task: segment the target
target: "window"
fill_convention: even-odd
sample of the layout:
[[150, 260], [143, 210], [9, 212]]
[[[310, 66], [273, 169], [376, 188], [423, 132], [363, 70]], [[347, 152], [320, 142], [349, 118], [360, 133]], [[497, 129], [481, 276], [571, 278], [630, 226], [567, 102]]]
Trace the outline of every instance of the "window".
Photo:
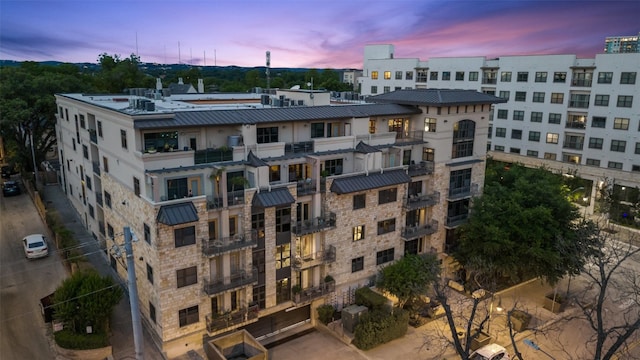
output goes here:
[[413, 75], [414, 75], [413, 71], [406, 71], [405, 76], [405, 80], [413, 80]]
[[110, 239], [114, 239], [115, 236], [114, 229], [111, 224], [107, 224], [107, 235]]
[[122, 130], [121, 128], [120, 132], [121, 138], [121, 145], [123, 149], [127, 149], [128, 148], [127, 143], [127, 135], [126, 130]]
[[515, 96], [515, 101], [519, 101], [521, 102], [526, 101], [526, 92], [520, 91], [516, 91]]
[[626, 141], [618, 140], [611, 140], [611, 144], [610, 149], [611, 151], [620, 152], [625, 152], [626, 145]]
[[176, 248], [195, 244], [195, 226], [191, 226], [183, 228], [174, 229], [174, 240]]
[[352, 232], [353, 237], [352, 237], [354, 242], [356, 241], [363, 240], [365, 237], [365, 225], [361, 225], [353, 227]]
[[389, 248], [391, 249], [388, 249], [377, 252], [376, 257], [376, 265], [380, 265], [394, 260], [394, 248]]
[[455, 74], [455, 80], [458, 81], [464, 81], [464, 72], [462, 71], [457, 71]]
[[536, 72], [535, 75], [535, 82], [540, 82], [545, 83], [547, 80], [547, 72]]
[[496, 145], [494, 149], [496, 151], [500, 152], [504, 152], [504, 146], [498, 145]]
[[543, 92], [534, 92], [533, 95], [533, 102], [542, 103], [544, 103], [545, 97], [545, 93]]
[[276, 260], [276, 269], [282, 269], [290, 266], [290, 259], [291, 255], [290, 242], [276, 247], [275, 262]]
[[511, 82], [512, 73], [510, 72], [501, 72], [501, 82]]
[[513, 114], [513, 120], [519, 121], [523, 121], [524, 119], [524, 111], [519, 110], [515, 110]]
[[390, 80], [391, 78], [391, 71], [384, 71], [384, 75], [383, 75], [385, 80]]
[[328, 174], [329, 175], [338, 175], [342, 174], [343, 159], [334, 159], [332, 160], [326, 160], [325, 163], [325, 170]]
[[586, 160], [586, 165], [591, 166], [601, 167], [600, 166], [600, 160], [588, 158]]
[[539, 142], [540, 140], [540, 132], [536, 131], [529, 131], [529, 135], [528, 140], [530, 141]]
[[134, 194], [139, 197], [140, 195], [141, 190], [140, 186], [140, 182], [138, 178], [134, 177], [133, 176], [133, 180]]
[[89, 214], [92, 219], [95, 219], [94, 207], [90, 204], [88, 206]]
[[425, 69], [417, 69], [416, 72], [416, 82], [423, 82], [421, 83], [427, 82], [427, 70]]
[[423, 148], [422, 159], [424, 161], [434, 161], [435, 156], [434, 151], [435, 153], [435, 149], [431, 148]]
[[562, 104], [564, 99], [564, 94], [562, 93], [552, 93], [551, 96], [551, 103], [558, 104]]
[[602, 95], [596, 94], [595, 97], [594, 106], [608, 106], [609, 104], [609, 95]]
[[505, 99], [505, 100], [509, 100], [510, 92], [511, 91], [500, 91], [499, 93], [499, 97]]
[[619, 95], [617, 101], [617, 107], [623, 107], [630, 108], [632, 107], [633, 97], [634, 96]]
[[565, 83], [566, 81], [566, 72], [554, 72], [554, 78], [553, 82], [556, 83]]
[[640, 154], [640, 142], [636, 142], [635, 146], [635, 150], [634, 153], [636, 154]]
[[357, 194], [353, 196], [353, 210], [361, 209], [366, 207], [366, 194]]
[[372, 71], [371, 74], [371, 79], [376, 80], [378, 79], [378, 71]]
[[436, 132], [436, 124], [437, 120], [434, 118], [425, 118], [424, 123], [424, 131], [427, 132]]
[[469, 71], [469, 81], [478, 81], [479, 77], [479, 72], [475, 71], [471, 71], [470, 73]]
[[632, 165], [632, 171], [635, 172], [640, 172], [640, 165]]
[[311, 138], [320, 138], [324, 137], [324, 123], [311, 123]]
[[105, 173], [108, 173], [109, 171], [109, 167], [108, 158], [105, 156], [103, 156], [103, 166]]
[[588, 147], [594, 149], [602, 149], [603, 147], [603, 138], [597, 138], [591, 137], [590, 139], [589, 137], [589, 142]]
[[635, 84], [636, 80], [636, 72], [623, 72], [621, 73], [620, 84]]
[[620, 162], [616, 162], [610, 161], [608, 163], [608, 168], [617, 169], [621, 170], [623, 166], [621, 165], [624, 165]]
[[376, 132], [376, 120], [372, 119], [370, 120], [369, 121], [369, 133], [371, 134], [375, 134]]
[[281, 178], [280, 173], [280, 165], [273, 165], [269, 166], [269, 181], [272, 182], [279, 182]]
[[264, 128], [258, 128], [256, 129], [257, 133], [257, 143], [260, 144], [278, 142], [278, 127], [268, 127]]
[[182, 327], [187, 326], [187, 325], [199, 322], [199, 316], [198, 305], [197, 305], [185, 309], [179, 310], [179, 326]]
[[511, 147], [510, 149], [510, 153], [520, 154], [521, 150], [522, 149], [518, 148]]
[[154, 282], [153, 269], [147, 262], [146, 267], [147, 279], [152, 285]]
[[148, 224], [144, 223], [143, 225], [144, 231], [144, 239], [147, 243], [151, 244], [151, 237], [150, 228]]
[[511, 139], [521, 139], [522, 137], [522, 130], [514, 129], [512, 129]]
[[556, 160], [557, 157], [555, 153], [551, 153], [545, 152], [544, 157], [544, 159], [549, 160]]
[[614, 118], [614, 129], [624, 130], [628, 130], [629, 126], [629, 119], [627, 118]]
[[592, 119], [592, 127], [595, 128], [605, 128], [606, 124], [606, 117], [600, 117], [594, 116]]
[[390, 91], [390, 86], [384, 86], [383, 91], [383, 93], [389, 93]]
[[151, 320], [155, 323], [156, 323], [156, 309], [154, 305], [150, 302], [149, 303], [149, 316]]
[[549, 143], [554, 144], [558, 144], [559, 134], [555, 133], [547, 133], [546, 138], [546, 142]]
[[402, 71], [396, 71], [395, 74], [395, 79], [398, 80], [402, 80]]
[[377, 86], [371, 86], [371, 94], [376, 94], [378, 93]]
[[362, 271], [364, 268], [364, 257], [363, 256], [356, 258], [352, 259], [352, 273], [359, 272], [357, 271]]
[[177, 288], [179, 288], [197, 283], [197, 266], [177, 270], [176, 272], [177, 284]]
[[530, 157], [536, 157], [537, 159], [538, 155], [538, 151], [531, 150], [527, 150], [527, 154], [526, 155]]
[[590, 95], [588, 94], [571, 94], [571, 98], [569, 106], [572, 107], [584, 108], [588, 108], [589, 107]]
[[501, 127], [497, 127], [496, 129], [496, 133], [495, 135], [496, 137], [500, 137], [504, 138], [506, 135], [506, 128]]
[[447, 71], [443, 71], [442, 74], [442, 79], [443, 81], [447, 80], [446, 81], [450, 80], [450, 72]]
[[508, 110], [506, 109], [499, 109], [497, 114], [497, 118], [500, 119], [508, 119]]
[[517, 81], [520, 82], [527, 82], [528, 80], [528, 72], [518, 72], [517, 75]]
[[610, 84], [612, 83], [613, 73], [611, 72], [599, 72], [598, 75], [598, 83], [601, 84]]
[[289, 277], [284, 279], [278, 280], [276, 282], [276, 303], [279, 304], [291, 300], [291, 290], [290, 281]]
[[430, 80], [438, 80], [438, 72], [435, 71], [431, 71], [430, 74]]
[[80, 126], [82, 129], [86, 129], [86, 125], [85, 116], [81, 114], [79, 115], [80, 121]]
[[97, 133], [99, 137], [103, 138], [103, 134], [102, 123], [101, 121], [97, 121]]
[[449, 196], [463, 195], [468, 195], [471, 190], [471, 183], [472, 169], [467, 169], [452, 171], [450, 173]]
[[397, 188], [393, 188], [389, 189], [381, 190], [379, 192], [379, 205], [397, 201]]
[[112, 206], [111, 196], [109, 192], [105, 191], [104, 192], [104, 199], [105, 205], [109, 208], [113, 207]]
[[85, 159], [89, 159], [88, 150], [88, 149], [87, 145], [82, 145], [83, 152], [83, 156]]
[[543, 113], [541, 112], [532, 111], [531, 114], [530, 120], [531, 122], [540, 123], [542, 122]]
[[391, 218], [393, 219], [388, 219], [381, 221], [380, 220], [377, 224], [377, 234], [380, 235], [388, 233], [395, 231], [395, 222], [396, 222], [395, 218]]

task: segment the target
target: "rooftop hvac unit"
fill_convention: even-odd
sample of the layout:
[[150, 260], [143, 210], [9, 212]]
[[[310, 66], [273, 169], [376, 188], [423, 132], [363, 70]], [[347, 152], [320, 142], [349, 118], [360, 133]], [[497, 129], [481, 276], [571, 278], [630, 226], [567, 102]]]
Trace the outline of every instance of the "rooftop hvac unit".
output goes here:
[[148, 111], [155, 111], [155, 103], [151, 101], [149, 101], [145, 103], [145, 110]]
[[274, 99], [273, 98], [272, 105], [275, 107], [279, 107], [281, 106], [281, 102], [280, 99], [276, 99], [278, 98]]
[[304, 106], [304, 100], [298, 100], [298, 106]]
[[146, 110], [146, 104], [150, 102], [150, 100], [144, 99], [139, 99], [138, 102], [138, 109], [141, 110]]
[[261, 104], [264, 105], [269, 105], [270, 101], [270, 99], [269, 95], [261, 95]]
[[284, 101], [282, 101], [281, 106], [285, 107], [289, 107], [290, 105], [290, 99], [284, 99]]

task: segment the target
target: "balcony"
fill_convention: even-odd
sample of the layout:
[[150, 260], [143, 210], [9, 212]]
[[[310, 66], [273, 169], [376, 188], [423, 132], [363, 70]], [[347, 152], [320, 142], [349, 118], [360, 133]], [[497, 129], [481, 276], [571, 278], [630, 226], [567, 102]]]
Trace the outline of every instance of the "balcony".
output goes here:
[[88, 129], [89, 134], [90, 138], [90, 141], [95, 144], [97, 144], [98, 143], [97, 134], [95, 129]]
[[565, 128], [578, 129], [585, 129], [586, 127], [586, 122], [584, 121], [567, 121], [565, 127]]
[[237, 190], [235, 191], [231, 191], [227, 193], [228, 206], [240, 205], [244, 204], [244, 190]]
[[572, 86], [585, 87], [591, 87], [592, 85], [592, 80], [588, 79], [573, 79], [571, 84]]
[[405, 201], [404, 205], [405, 209], [409, 211], [427, 207], [436, 205], [440, 199], [440, 192], [434, 192], [427, 195], [417, 196], [419, 195], [410, 195]]
[[569, 102], [569, 107], [576, 108], [588, 108], [589, 106], [589, 101], [575, 100], [573, 100]]
[[216, 332], [249, 322], [258, 318], [259, 310], [259, 305], [252, 305], [247, 308], [242, 308], [237, 311], [223, 314], [210, 314], [206, 316], [206, 321], [207, 331], [210, 333]]
[[97, 193], [95, 194], [96, 198], [96, 202], [99, 206], [103, 207], [103, 194], [101, 193]]
[[420, 176], [425, 175], [432, 174], [434, 170], [434, 163], [430, 161], [422, 161], [418, 164], [410, 164], [408, 168], [408, 175], [413, 177], [414, 176]]
[[221, 209], [223, 206], [223, 198], [221, 197], [207, 196], [207, 209], [210, 210], [217, 209]]
[[105, 223], [103, 221], [99, 221], [98, 224], [99, 229], [99, 233], [103, 236], [107, 236], [105, 234]]
[[465, 223], [468, 217], [468, 213], [464, 213], [466, 214], [461, 214], [452, 216], [448, 216], [446, 220], [446, 226], [449, 227], [455, 227], [463, 223]]
[[320, 265], [334, 262], [336, 258], [336, 250], [334, 246], [330, 245], [326, 250], [309, 254], [306, 254], [302, 256], [297, 256], [292, 263], [292, 270], [299, 271]]
[[309, 142], [287, 143], [285, 145], [285, 154], [296, 154], [313, 153], [314, 151], [314, 142], [312, 141], [307, 141]]
[[335, 291], [335, 280], [330, 282], [326, 282], [319, 286], [303, 289], [298, 293], [292, 294], [292, 299], [295, 305], [299, 305], [303, 304], [308, 303], [314, 300], [327, 295]]
[[452, 188], [449, 190], [448, 199], [451, 200], [461, 199], [463, 198], [470, 197], [472, 194], [472, 186], [467, 185], [469, 186], [464, 186], [456, 188]]
[[563, 148], [568, 149], [579, 150], [583, 150], [584, 142], [582, 141], [568, 141], [563, 143]]
[[297, 222], [292, 230], [294, 234], [299, 236], [322, 231], [332, 228], [336, 226], [336, 214], [331, 212], [329, 214], [311, 219]]
[[204, 292], [208, 295], [213, 295], [252, 284], [257, 282], [257, 269], [253, 269], [252, 271], [236, 271], [229, 276], [219, 277], [210, 281], [204, 281]]
[[233, 236], [220, 239], [211, 239], [202, 241], [202, 247], [203, 255], [208, 256], [216, 256], [226, 252], [243, 248], [257, 246], [257, 234], [255, 231], [245, 235], [238, 234]]
[[483, 78], [482, 80], [482, 84], [494, 84], [494, 86], [497, 82], [497, 79], [495, 78]]
[[95, 161], [96, 162], [92, 162], [93, 172], [98, 175], [102, 174], [101, 173], [99, 162]]
[[308, 195], [316, 193], [316, 181], [313, 179], [308, 178], [310, 179], [303, 180], [299, 180], [297, 183], [297, 195], [299, 196]]
[[401, 234], [402, 239], [406, 241], [415, 239], [423, 236], [430, 235], [438, 231], [438, 223], [436, 220], [432, 220], [432, 221], [426, 224], [422, 225], [417, 225], [403, 228]]

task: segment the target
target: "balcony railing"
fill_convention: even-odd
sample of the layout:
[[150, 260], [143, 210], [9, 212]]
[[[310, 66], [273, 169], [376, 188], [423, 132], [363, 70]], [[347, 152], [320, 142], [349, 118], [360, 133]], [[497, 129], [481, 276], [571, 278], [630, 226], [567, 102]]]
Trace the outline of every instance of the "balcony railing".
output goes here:
[[244, 190], [235, 190], [237, 191], [228, 192], [227, 201], [228, 199], [228, 204], [229, 206], [240, 205], [244, 203]]
[[259, 305], [252, 305], [247, 308], [242, 308], [237, 311], [223, 314], [210, 314], [206, 316], [206, 321], [207, 331], [211, 333], [215, 332], [239, 325], [257, 319], [259, 312]]
[[99, 221], [98, 223], [99, 229], [99, 233], [104, 236], [105, 236], [105, 225], [103, 221]]
[[285, 145], [285, 154], [298, 153], [313, 153], [314, 151], [314, 142], [312, 141], [307, 141], [309, 142], [287, 143]]
[[572, 82], [572, 86], [589, 87], [591, 87], [592, 84], [592, 80], [582, 79], [573, 79]]
[[406, 210], [413, 210], [426, 207], [433, 206], [439, 203], [440, 197], [440, 192], [435, 192], [425, 195], [419, 196], [415, 195], [411, 195], [407, 198], [405, 200], [404, 206]]
[[459, 214], [461, 215], [449, 216], [448, 216], [446, 220], [447, 220], [446, 225], [450, 227], [454, 227], [466, 222], [467, 219], [469, 215], [467, 214]]
[[411, 164], [409, 165], [408, 172], [409, 176], [419, 176], [423, 175], [432, 174], [434, 170], [434, 163], [430, 161], [421, 161], [420, 163], [416, 164]]
[[97, 134], [95, 129], [88, 129], [89, 134], [91, 142], [96, 144], [98, 143]]
[[307, 303], [318, 298], [325, 296], [335, 291], [335, 280], [330, 282], [326, 282], [319, 286], [302, 289], [299, 293], [293, 294], [291, 298], [296, 305]]
[[294, 234], [299, 235], [303, 235], [322, 231], [336, 226], [336, 214], [332, 212], [328, 213], [330, 214], [311, 219], [297, 222], [292, 230]]
[[569, 142], [564, 142], [563, 147], [563, 148], [567, 149], [582, 150], [584, 145], [584, 142], [568, 141]]
[[297, 183], [297, 195], [300, 196], [312, 194], [316, 193], [316, 181], [313, 179], [308, 178], [310, 179], [303, 180], [299, 180]]
[[95, 161], [97, 162], [92, 162], [93, 172], [98, 175], [102, 174], [101, 173], [99, 162]]
[[223, 207], [223, 198], [221, 197], [207, 196], [207, 209], [211, 210], [214, 209], [219, 209]]
[[252, 271], [237, 271], [229, 276], [219, 277], [210, 281], [204, 281], [204, 292], [208, 295], [214, 295], [233, 289], [249, 285], [257, 282], [257, 269], [253, 269]]
[[202, 251], [205, 256], [215, 256], [225, 252], [239, 249], [247, 247], [252, 247], [257, 246], [257, 233], [255, 231], [244, 235], [238, 234], [220, 239], [211, 239], [202, 241]]
[[103, 197], [102, 193], [97, 193], [95, 194], [96, 198], [96, 203], [102, 207], [103, 207]]
[[495, 84], [497, 83], [497, 79], [495, 78], [483, 78], [482, 80], [482, 84]]
[[569, 102], [569, 107], [578, 108], [588, 108], [589, 106], [589, 101], [575, 101], [573, 100]]
[[299, 271], [319, 265], [334, 262], [336, 257], [336, 250], [334, 245], [330, 245], [326, 250], [300, 256], [296, 256], [291, 266], [295, 271]]
[[586, 127], [586, 123], [583, 121], [567, 121], [565, 128], [580, 129], [585, 129]]
[[423, 236], [430, 235], [438, 231], [438, 221], [433, 220], [427, 224], [421, 225], [409, 226], [402, 229], [401, 236], [405, 241], [415, 239]]

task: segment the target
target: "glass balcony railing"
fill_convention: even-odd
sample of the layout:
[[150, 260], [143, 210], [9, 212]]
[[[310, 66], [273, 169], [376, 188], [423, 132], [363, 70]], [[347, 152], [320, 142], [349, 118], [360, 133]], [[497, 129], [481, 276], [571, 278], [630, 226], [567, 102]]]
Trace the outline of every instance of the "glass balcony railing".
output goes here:
[[213, 295], [252, 284], [257, 282], [257, 269], [253, 269], [252, 271], [246, 271], [242, 270], [234, 272], [228, 276], [220, 276], [208, 281], [204, 280], [204, 292], [208, 295]]
[[292, 230], [294, 234], [299, 235], [303, 235], [318, 232], [332, 228], [336, 226], [336, 214], [331, 212], [326, 215], [306, 220], [300, 221], [296, 223]]
[[408, 226], [402, 229], [401, 236], [405, 241], [412, 240], [423, 236], [430, 235], [438, 231], [438, 221], [433, 220], [425, 224], [421, 225], [417, 224], [413, 226]]
[[334, 262], [336, 257], [336, 251], [335, 246], [331, 245], [325, 250], [308, 254], [304, 254], [300, 256], [296, 256], [291, 265], [293, 270], [298, 271], [320, 265]]
[[440, 199], [440, 192], [435, 192], [425, 195], [417, 196], [419, 195], [411, 195], [405, 199], [404, 206], [406, 210], [414, 210], [427, 207], [436, 205]]
[[207, 331], [210, 333], [216, 332], [250, 322], [252, 322], [258, 318], [259, 310], [259, 305], [250, 305], [250, 306], [241, 308], [238, 310], [225, 313], [210, 314], [206, 316], [206, 321]]
[[218, 239], [210, 239], [202, 241], [202, 247], [203, 255], [208, 256], [216, 256], [228, 251], [236, 250], [241, 248], [257, 246], [257, 232], [253, 231], [251, 233], [243, 235], [239, 234], [229, 237]]

